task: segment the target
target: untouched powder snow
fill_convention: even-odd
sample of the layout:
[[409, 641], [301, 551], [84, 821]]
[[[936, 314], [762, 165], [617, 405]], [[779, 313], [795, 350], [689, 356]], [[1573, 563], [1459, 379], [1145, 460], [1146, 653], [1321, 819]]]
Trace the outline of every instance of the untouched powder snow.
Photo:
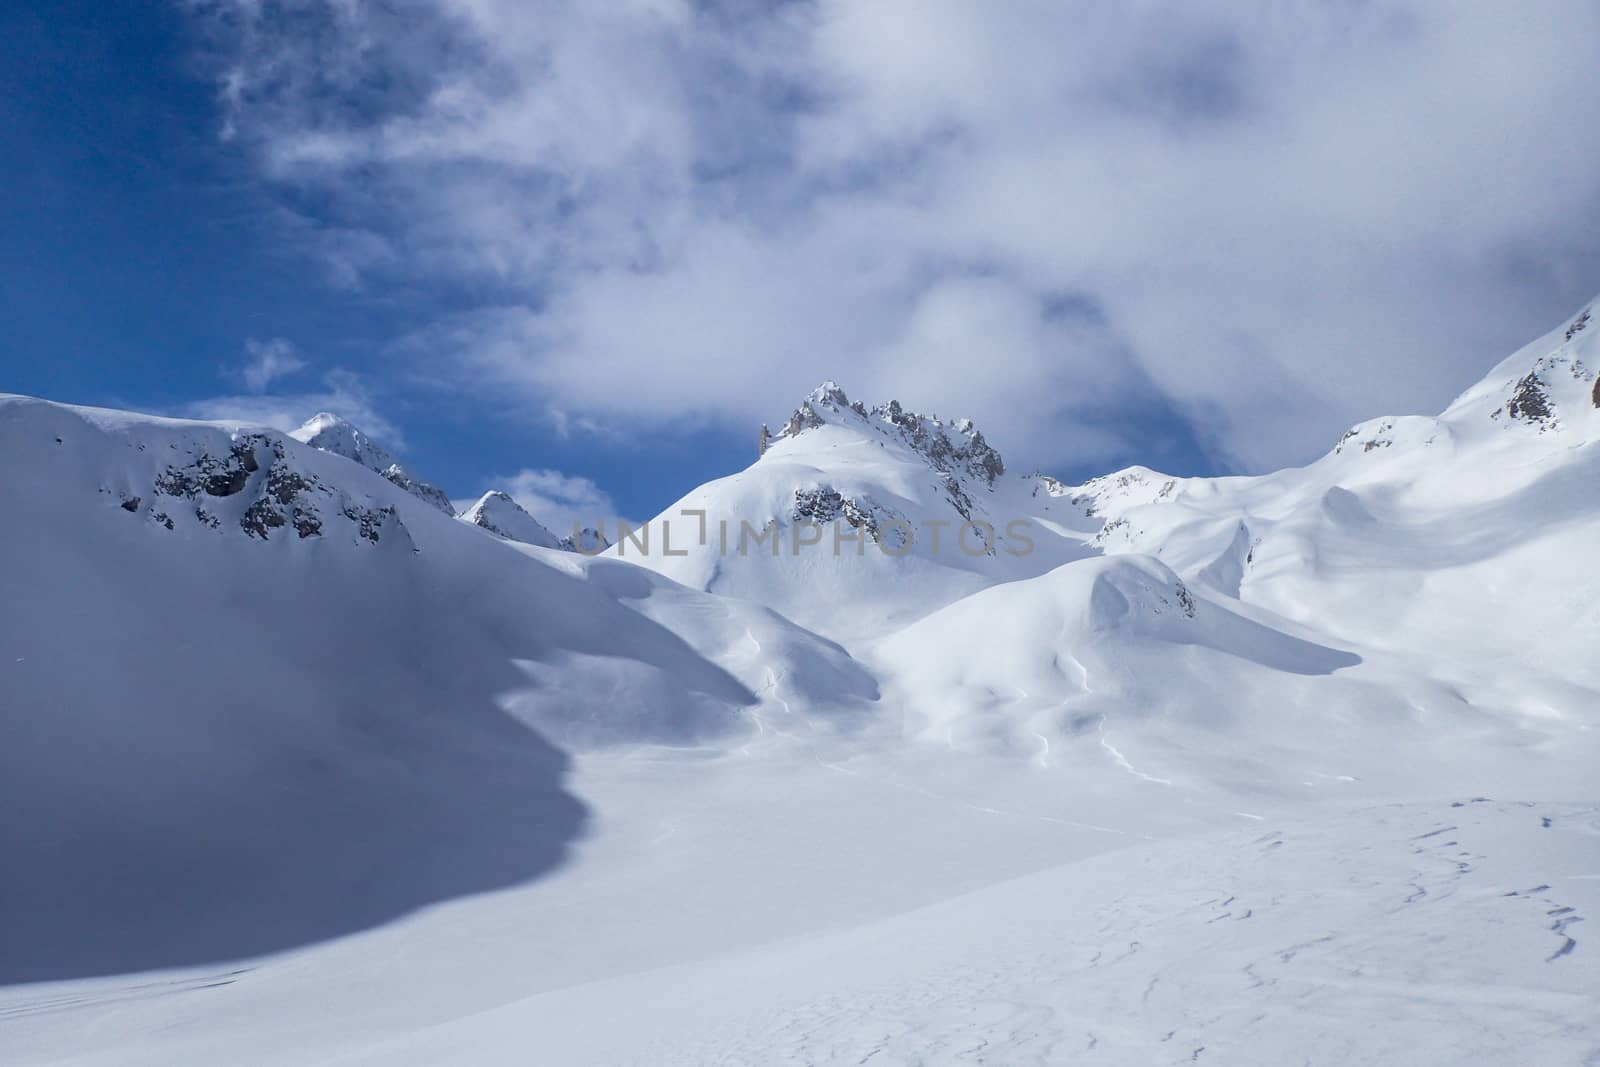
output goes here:
[[[6, 700], [0, 731], [0, 1046], [15, 1064], [336, 1064], [1593, 1063], [1600, 1057], [1600, 958], [1585, 932], [1600, 911], [1600, 571], [1600, 422], [1594, 329], [1584, 311], [1503, 363], [1440, 414], [1363, 422], [1316, 464], [1258, 477], [1178, 479], [1137, 467], [1077, 486], [1015, 473], [972, 425], [855, 403], [831, 382], [808, 397], [747, 469], [701, 487], [651, 523], [650, 552], [627, 540], [592, 558], [517, 534], [518, 512], [481, 500], [497, 537], [441, 513], [344, 436], [324, 451], [269, 431], [0, 399], [0, 583]], [[993, 550], [970, 554], [897, 539], [901, 523], [982, 521], [997, 529]], [[721, 523], [779, 532], [781, 551], [723, 552]], [[790, 547], [811, 525], [861, 536], [862, 552]]]

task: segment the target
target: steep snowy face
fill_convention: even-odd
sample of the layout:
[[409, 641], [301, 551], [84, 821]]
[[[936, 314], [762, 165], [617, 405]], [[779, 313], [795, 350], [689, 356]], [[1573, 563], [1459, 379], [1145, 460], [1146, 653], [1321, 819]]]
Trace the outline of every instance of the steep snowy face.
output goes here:
[[436, 486], [416, 478], [399, 463], [389, 452], [347, 421], [331, 413], [319, 413], [288, 435], [319, 450], [342, 456], [378, 473], [399, 487], [447, 514], [454, 515], [454, 508], [446, 494]]
[[560, 546], [560, 540], [517, 503], [509, 494], [499, 490], [492, 490], [487, 492], [460, 516], [462, 520], [485, 529], [506, 539], [545, 548], [556, 548]]
[[1512, 355], [1448, 407], [1440, 419], [1462, 433], [1481, 428], [1485, 417], [1504, 434], [1546, 433], [1562, 447], [1574, 447], [1600, 439], [1600, 344], [1600, 323], [1593, 318], [1600, 296], [1566, 323]]
[[1044, 480], [1009, 473], [1001, 456], [968, 419], [951, 422], [907, 411], [895, 401], [871, 407], [850, 400], [839, 386], [829, 381], [806, 397], [775, 435], [762, 428], [756, 462], [738, 474], [702, 486], [653, 519], [639, 536], [620, 538], [613, 552], [693, 586], [756, 600], [821, 633], [843, 640], [873, 637], [990, 584], [1037, 574], [1092, 551], [1084, 544], [1092, 529], [1081, 508], [1049, 494]]

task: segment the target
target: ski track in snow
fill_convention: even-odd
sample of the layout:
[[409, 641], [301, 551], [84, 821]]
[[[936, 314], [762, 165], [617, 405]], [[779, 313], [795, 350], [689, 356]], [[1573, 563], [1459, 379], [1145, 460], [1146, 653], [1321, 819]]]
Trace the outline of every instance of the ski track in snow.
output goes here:
[[1106, 716], [1101, 714], [1098, 727], [1100, 746], [1106, 751], [1116, 765], [1135, 777], [1151, 783], [1169, 786], [1173, 784], [1171, 780], [1150, 775], [1140, 771], [1111, 743], [1105, 731]]

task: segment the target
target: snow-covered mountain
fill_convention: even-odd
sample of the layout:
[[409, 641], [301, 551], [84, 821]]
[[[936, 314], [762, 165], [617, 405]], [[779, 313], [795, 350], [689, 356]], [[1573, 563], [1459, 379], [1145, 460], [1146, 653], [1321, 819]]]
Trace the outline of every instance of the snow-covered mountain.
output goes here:
[[500, 490], [489, 490], [460, 515], [461, 519], [506, 539], [545, 548], [560, 548], [561, 541], [524, 509], [508, 494]]
[[343, 456], [380, 474], [395, 485], [447, 514], [455, 515], [454, 506], [443, 490], [414, 476], [386, 450], [353, 425], [338, 416], [324, 412], [316, 415], [288, 435], [295, 439], [320, 450]]
[[990, 584], [1035, 576], [1094, 552], [1086, 543], [1090, 526], [1081, 509], [1044, 491], [1043, 479], [1009, 473], [1001, 456], [967, 419], [951, 423], [906, 411], [895, 401], [868, 409], [830, 381], [808, 395], [745, 471], [702, 485], [649, 522], [644, 537], [620, 538], [613, 551], [688, 585], [767, 604], [808, 627], [839, 639], [863, 639], [883, 634]]
[[559, 538], [530, 514], [509, 494], [501, 490], [489, 490], [462, 513], [461, 519], [506, 539], [545, 548], [554, 548], [590, 555], [598, 554], [611, 546], [609, 541], [597, 528], [585, 527]]
[[1508, 358], [1436, 416], [1388, 416], [1351, 427], [1324, 457], [1308, 466], [1258, 477], [1181, 479], [1134, 467], [1076, 487], [1052, 486], [1057, 498], [1084, 506], [1100, 525], [1093, 539], [1105, 552], [1157, 555], [1194, 586], [1315, 629], [1342, 643], [1416, 657], [1420, 670], [1462, 686], [1474, 701], [1514, 712], [1559, 716], [1596, 707], [1600, 670], [1591, 652], [1600, 620], [1600, 573], [1583, 562], [1600, 542], [1600, 508], [1593, 490], [1600, 481], [1600, 337], [1588, 308]]
[[1077, 486], [1015, 472], [972, 424], [854, 402], [830, 382], [807, 397], [744, 470], [702, 486], [599, 556], [576, 553], [507, 496], [490, 492], [457, 520], [358, 430], [334, 422], [290, 434], [0, 398], [0, 639], [5, 685], [0, 724], [0, 1039], [17, 1063], [259, 1062], [563, 1062], [1346, 1062], [1585, 1063], [1600, 1046], [1600, 964], [1580, 925], [1600, 910], [1600, 570], [1600, 328], [1587, 309], [1498, 366], [1439, 415], [1364, 421], [1312, 465], [1256, 477], [1176, 478], [1135, 467]]

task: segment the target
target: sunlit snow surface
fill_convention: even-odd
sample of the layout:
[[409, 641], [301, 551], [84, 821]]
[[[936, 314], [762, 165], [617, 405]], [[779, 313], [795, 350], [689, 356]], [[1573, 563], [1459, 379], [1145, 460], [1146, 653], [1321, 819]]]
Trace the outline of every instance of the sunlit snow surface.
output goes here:
[[[1022, 510], [1054, 531], [1032, 556], [727, 559], [707, 551], [635, 563], [516, 544], [446, 515], [379, 473], [269, 432], [0, 400], [4, 704], [0, 716], [0, 1054], [6, 1064], [285, 1064], [1600, 1063], [1600, 958], [1587, 931], [1600, 913], [1600, 440], [1593, 335], [1574, 319], [1505, 362], [1438, 418], [1372, 419], [1311, 467], [1250, 479], [1176, 479], [1132, 469], [1077, 488], [1019, 474], [957, 480], [964, 507], [1002, 521]], [[951, 507], [951, 482], [879, 422], [819, 389], [810, 418], [751, 467], [685, 498], [711, 515], [785, 523], [821, 489], [910, 515]]]

